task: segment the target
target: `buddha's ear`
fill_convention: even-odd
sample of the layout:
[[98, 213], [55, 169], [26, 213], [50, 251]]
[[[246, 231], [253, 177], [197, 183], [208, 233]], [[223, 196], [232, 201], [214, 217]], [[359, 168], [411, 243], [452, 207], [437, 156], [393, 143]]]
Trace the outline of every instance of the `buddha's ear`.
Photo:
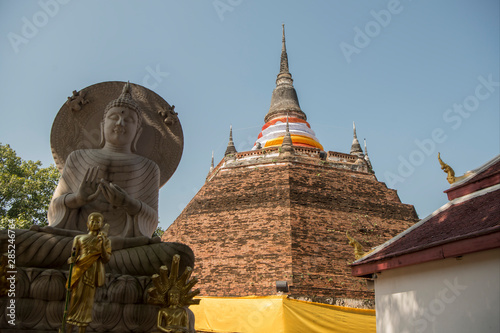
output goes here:
[[134, 154], [137, 150], [136, 146], [143, 129], [142, 127], [143, 126], [139, 127], [134, 138], [132, 143], [131, 150]]
[[103, 148], [105, 144], [104, 129], [104, 121], [101, 121], [100, 125], [101, 133], [101, 139], [99, 145], [100, 148]]

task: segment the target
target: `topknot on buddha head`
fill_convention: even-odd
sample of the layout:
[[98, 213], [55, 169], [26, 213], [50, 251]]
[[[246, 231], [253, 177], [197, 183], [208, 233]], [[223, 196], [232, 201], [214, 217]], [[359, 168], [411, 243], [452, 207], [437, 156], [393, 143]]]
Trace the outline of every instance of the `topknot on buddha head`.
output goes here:
[[104, 111], [103, 120], [106, 118], [106, 115], [109, 110], [114, 107], [126, 107], [136, 112], [138, 117], [138, 128], [140, 128], [142, 121], [142, 117], [140, 109], [138, 104], [133, 98], [131, 94], [131, 86], [128, 81], [124, 86], [122, 92], [118, 98], [108, 103]]

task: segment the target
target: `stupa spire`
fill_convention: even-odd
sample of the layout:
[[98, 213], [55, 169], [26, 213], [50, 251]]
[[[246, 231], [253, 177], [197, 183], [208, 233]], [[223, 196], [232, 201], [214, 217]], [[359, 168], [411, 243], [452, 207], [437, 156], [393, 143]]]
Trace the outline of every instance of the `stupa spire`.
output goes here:
[[307, 117], [300, 107], [296, 91], [293, 85], [293, 80], [289, 68], [286, 45], [284, 23], [282, 26], [282, 46], [280, 62], [280, 70], [277, 76], [275, 89], [273, 91], [269, 110], [264, 119], [265, 123], [252, 149], [253, 150], [269, 147], [279, 147], [286, 143], [285, 132], [285, 122], [287, 122], [288, 132], [292, 129], [293, 134], [287, 133], [294, 146], [302, 146], [323, 149], [309, 123], [307, 123]]
[[353, 122], [353, 139], [350, 152], [351, 155], [355, 155], [362, 156], [364, 155], [359, 142], [357, 138], [356, 129], [354, 121]]
[[290, 117], [295, 117], [303, 120], [307, 120], [305, 113], [301, 110], [296, 92], [293, 86], [293, 81], [291, 73], [289, 71], [288, 59], [286, 47], [284, 24], [282, 26], [282, 48], [280, 62], [280, 70], [277, 76], [276, 83], [276, 87], [273, 92], [270, 107], [268, 112], [264, 119], [266, 123], [274, 118], [283, 117], [290, 113]]
[[230, 129], [229, 140], [228, 145], [225, 152], [225, 157], [229, 155], [233, 155], [238, 152], [237, 151], [234, 145], [232, 134], [232, 125], [230, 125]]
[[[280, 64], [280, 74], [289, 74], [288, 59], [286, 49], [285, 33], [284, 24], [282, 24], [282, 48]], [[291, 76], [290, 74], [290, 78], [291, 80]]]

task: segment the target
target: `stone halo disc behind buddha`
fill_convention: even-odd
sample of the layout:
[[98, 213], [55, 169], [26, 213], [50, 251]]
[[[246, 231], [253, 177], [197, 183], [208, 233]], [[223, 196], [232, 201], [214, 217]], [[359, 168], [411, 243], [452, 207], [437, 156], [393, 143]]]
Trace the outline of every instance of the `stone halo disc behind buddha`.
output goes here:
[[[70, 153], [79, 149], [99, 149], [101, 140], [101, 123], [106, 105], [119, 97], [126, 82], [111, 81], [95, 84], [73, 93], [66, 103], [61, 107], [53, 123], [50, 140], [52, 152], [57, 167], [61, 173], [66, 160]], [[181, 159], [183, 148], [183, 134], [181, 125], [171, 106], [161, 97], [154, 92], [142, 86], [130, 83], [130, 93], [140, 109], [142, 118], [142, 133], [136, 145], [136, 153], [155, 162], [160, 167], [160, 187], [165, 184], [175, 171]], [[169, 121], [165, 122], [165, 114], [171, 115]]]

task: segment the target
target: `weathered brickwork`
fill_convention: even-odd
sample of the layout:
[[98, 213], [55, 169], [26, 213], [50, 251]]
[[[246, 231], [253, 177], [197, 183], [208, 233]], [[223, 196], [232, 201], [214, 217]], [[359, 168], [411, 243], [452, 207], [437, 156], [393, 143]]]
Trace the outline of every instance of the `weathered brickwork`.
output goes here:
[[354, 261], [354, 253], [346, 237], [346, 231], [368, 249], [379, 244], [401, 232], [418, 220], [413, 206], [402, 204], [394, 190], [389, 189], [372, 174], [335, 168], [318, 162], [320, 160], [278, 160], [272, 163], [258, 161], [234, 167], [229, 164], [219, 164], [215, 174], [199, 191], [164, 235], [164, 240], [184, 242], [193, 249], [196, 259], [195, 275], [200, 279], [199, 286], [202, 295], [221, 296], [276, 295], [275, 281], [288, 281], [291, 296], [367, 299], [373, 299], [373, 292], [367, 290], [363, 282], [351, 276], [348, 264]]
[[381, 243], [407, 228], [417, 220], [413, 206], [401, 204], [395, 192], [376, 180], [374, 175], [357, 173], [340, 170], [301, 165], [290, 167], [292, 246], [293, 294], [325, 296], [340, 298], [372, 298], [374, 293], [367, 291], [363, 282], [350, 276], [348, 264], [354, 260], [353, 249], [348, 243], [346, 232], [357, 239], [367, 250]]

